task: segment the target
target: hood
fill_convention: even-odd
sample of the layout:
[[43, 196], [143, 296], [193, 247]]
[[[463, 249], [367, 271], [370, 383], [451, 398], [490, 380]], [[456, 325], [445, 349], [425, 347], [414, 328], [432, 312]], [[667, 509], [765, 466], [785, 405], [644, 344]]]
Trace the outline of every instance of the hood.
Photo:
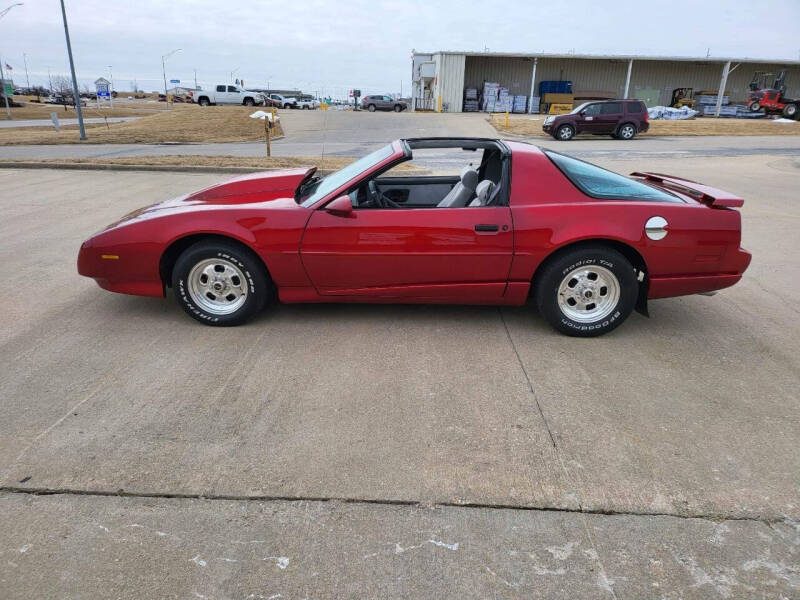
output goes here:
[[292, 197], [299, 184], [316, 171], [316, 167], [307, 168], [267, 171], [250, 174], [235, 178], [209, 187], [180, 198], [173, 202], [197, 204], [240, 204], [269, 201], [279, 198]]
[[108, 230], [121, 225], [175, 213], [201, 209], [223, 208], [227, 206], [234, 208], [238, 205], [261, 203], [269, 203], [276, 206], [297, 206], [294, 200], [295, 191], [302, 181], [317, 171], [316, 167], [268, 171], [249, 174], [226, 181], [189, 194], [138, 209], [107, 226], [104, 230]]

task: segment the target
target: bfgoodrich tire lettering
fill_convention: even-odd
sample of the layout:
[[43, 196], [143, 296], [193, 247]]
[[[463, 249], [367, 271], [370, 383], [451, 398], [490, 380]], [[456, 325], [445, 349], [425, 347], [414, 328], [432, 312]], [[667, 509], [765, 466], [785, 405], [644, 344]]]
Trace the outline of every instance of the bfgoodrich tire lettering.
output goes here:
[[[215, 326], [232, 326], [241, 324], [260, 311], [273, 296], [273, 288], [262, 264], [250, 251], [235, 244], [218, 241], [200, 241], [183, 252], [178, 259], [173, 270], [172, 284], [177, 301], [190, 316], [205, 324]], [[237, 289], [223, 289], [218, 301], [205, 299], [199, 296], [198, 282], [202, 276], [203, 269], [220, 272], [220, 285]], [[231, 300], [226, 303], [225, 294]]]
[[618, 327], [633, 312], [638, 294], [638, 285], [632, 264], [620, 253], [610, 248], [585, 246], [563, 252], [548, 262], [536, 279], [535, 300], [540, 313], [555, 329], [570, 336], [589, 337], [602, 335]]

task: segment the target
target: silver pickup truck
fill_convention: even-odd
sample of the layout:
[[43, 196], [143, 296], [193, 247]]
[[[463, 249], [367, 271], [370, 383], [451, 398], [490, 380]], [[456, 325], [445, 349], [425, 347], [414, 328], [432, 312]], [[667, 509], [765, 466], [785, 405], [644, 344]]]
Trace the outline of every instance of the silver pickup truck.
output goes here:
[[216, 86], [213, 91], [199, 90], [195, 90], [189, 91], [189, 95], [192, 101], [202, 106], [221, 104], [241, 105], [250, 106], [260, 105], [264, 104], [264, 95], [258, 92], [249, 91], [235, 85], [225, 85], [221, 84]]

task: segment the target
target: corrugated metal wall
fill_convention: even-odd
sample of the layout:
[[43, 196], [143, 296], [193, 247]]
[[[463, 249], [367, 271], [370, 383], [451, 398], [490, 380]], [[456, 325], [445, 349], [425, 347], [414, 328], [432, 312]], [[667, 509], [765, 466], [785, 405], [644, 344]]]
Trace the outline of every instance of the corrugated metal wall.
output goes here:
[[[660, 89], [659, 104], [668, 104], [671, 99], [672, 90], [678, 87], [691, 87], [697, 90], [718, 90], [723, 64], [719, 62], [705, 62], [634, 60], [629, 95], [633, 96], [638, 89]], [[626, 59], [566, 59], [542, 58], [537, 62], [535, 95], [538, 95], [538, 83], [544, 80], [572, 80], [574, 91], [601, 91], [612, 92], [621, 98], [624, 89], [628, 63]], [[516, 95], [529, 95], [533, 60], [529, 58], [486, 56], [466, 56], [463, 68], [463, 87], [481, 88], [484, 81], [498, 82]], [[782, 67], [778, 64], [744, 63], [730, 73], [726, 87], [732, 102], [743, 102], [747, 99], [748, 85], [755, 70], [777, 73]], [[792, 98], [800, 98], [800, 67], [791, 67], [787, 75], [787, 95]], [[464, 55], [441, 55], [445, 57]], [[769, 81], [770, 86], [774, 75]]]
[[441, 93], [443, 108], [446, 104], [448, 112], [461, 112], [463, 108], [463, 99], [465, 64], [465, 54], [437, 54], [433, 57], [436, 64], [436, 77], [434, 81], [434, 90], [433, 94], [435, 101]]

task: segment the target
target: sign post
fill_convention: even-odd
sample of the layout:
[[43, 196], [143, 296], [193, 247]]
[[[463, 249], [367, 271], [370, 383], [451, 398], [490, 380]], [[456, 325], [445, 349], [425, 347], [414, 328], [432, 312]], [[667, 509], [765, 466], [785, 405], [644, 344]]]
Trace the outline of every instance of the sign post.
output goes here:
[[[97, 106], [99, 110], [101, 98], [111, 101], [110, 88], [110, 82], [104, 78], [101, 77], [94, 82], [96, 88]], [[113, 103], [112, 106], [113, 109]]]

